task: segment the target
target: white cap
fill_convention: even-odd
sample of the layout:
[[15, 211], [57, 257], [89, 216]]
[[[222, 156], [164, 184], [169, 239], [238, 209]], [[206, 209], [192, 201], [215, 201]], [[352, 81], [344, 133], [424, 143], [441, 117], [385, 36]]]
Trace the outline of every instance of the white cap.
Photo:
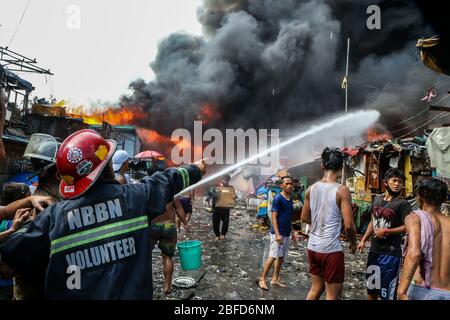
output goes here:
[[114, 154], [112, 158], [113, 168], [114, 172], [115, 172], [119, 171], [124, 162], [128, 160], [130, 157], [128, 153], [124, 150], [117, 150]]

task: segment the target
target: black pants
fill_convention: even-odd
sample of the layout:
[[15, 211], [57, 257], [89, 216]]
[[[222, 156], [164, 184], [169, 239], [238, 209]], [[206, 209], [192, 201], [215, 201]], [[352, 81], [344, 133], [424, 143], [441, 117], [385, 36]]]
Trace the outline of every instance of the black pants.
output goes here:
[[[228, 230], [230, 213], [230, 209], [223, 209], [215, 208], [213, 212], [212, 221], [213, 219], [213, 229], [216, 236], [218, 237], [221, 235], [225, 236]], [[222, 221], [222, 228], [220, 231], [220, 221]]]

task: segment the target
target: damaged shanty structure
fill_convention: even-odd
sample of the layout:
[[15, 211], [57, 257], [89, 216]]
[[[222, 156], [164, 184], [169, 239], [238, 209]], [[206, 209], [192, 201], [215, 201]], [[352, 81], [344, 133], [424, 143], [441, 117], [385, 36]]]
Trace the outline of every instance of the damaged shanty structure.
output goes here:
[[89, 125], [90, 128], [95, 130], [104, 137], [109, 139], [113, 139], [117, 142], [117, 146], [118, 150], [125, 150], [131, 157], [137, 154], [141, 151], [142, 142], [136, 131], [135, 126], [119, 125], [112, 125], [107, 122], [103, 121], [103, 124], [99, 124]]
[[348, 156], [347, 168], [351, 176], [346, 179], [346, 185], [354, 192], [355, 199], [362, 200], [370, 199], [371, 195], [385, 193], [385, 187], [382, 182], [384, 174], [389, 168], [398, 168], [405, 174], [406, 178], [404, 196], [408, 198], [413, 196], [413, 187], [419, 177], [431, 177], [432, 173], [425, 144], [426, 139], [417, 137], [394, 141], [376, 141], [368, 144], [357, 149], [343, 149]]
[[66, 113], [66, 109], [60, 106], [56, 103], [50, 103], [43, 99], [38, 99], [32, 106], [31, 113], [27, 114], [23, 119], [29, 124], [32, 133], [38, 132], [51, 135], [60, 139], [63, 140], [71, 134], [79, 130], [88, 128], [90, 126], [84, 123], [84, 120], [80, 117], [74, 116]]
[[[442, 168], [450, 167], [450, 163], [446, 165], [445, 159], [450, 159], [450, 128], [445, 127], [425, 130], [425, 135], [393, 140], [381, 136], [375, 140], [353, 148], [343, 148], [342, 150], [347, 156], [341, 182], [347, 186], [351, 192], [355, 225], [359, 234], [364, 233], [370, 220], [370, 207], [374, 197], [386, 191], [383, 179], [385, 172], [390, 168], [397, 168], [403, 172], [406, 178], [403, 195], [410, 203], [414, 210], [418, 208], [414, 193], [414, 186], [422, 179], [438, 178], [446, 182], [450, 189], [450, 169], [446, 170]], [[306, 189], [312, 184], [321, 179], [323, 174], [320, 163], [320, 157], [310, 162], [289, 168], [290, 175], [298, 177]], [[442, 208], [443, 212], [448, 214], [450, 206], [448, 201]]]
[[50, 103], [44, 99], [39, 99], [34, 102], [31, 108], [31, 111], [27, 112], [23, 116], [9, 117], [6, 122], [3, 137], [8, 165], [8, 175], [23, 171], [24, 167], [22, 158], [30, 135], [34, 133], [41, 133], [53, 136], [62, 141], [71, 134], [77, 131], [90, 128], [95, 130], [106, 138], [116, 140], [118, 144], [118, 148], [125, 150], [131, 155], [138, 153], [141, 148], [141, 141], [137, 134], [136, 129], [132, 126], [114, 126], [106, 122], [100, 125], [90, 125], [84, 122], [83, 116], [74, 115], [67, 113], [65, 108], [56, 102]]
[[5, 91], [7, 98], [7, 107], [5, 124], [2, 134], [6, 156], [5, 162], [0, 170], [0, 182], [5, 182], [9, 177], [26, 170], [27, 163], [22, 158], [30, 136], [34, 133], [39, 133], [51, 135], [61, 141], [65, 139], [71, 134], [82, 129], [92, 128], [107, 138], [115, 139], [118, 143], [118, 147], [125, 150], [131, 155], [138, 153], [141, 147], [141, 142], [133, 126], [114, 126], [104, 121], [99, 125], [91, 125], [87, 123], [82, 115], [69, 114], [64, 106], [64, 100], [58, 102], [54, 99], [51, 101], [35, 98], [30, 105], [29, 96], [34, 89], [32, 84], [18, 76], [16, 72], [36, 73], [51, 76], [51, 72], [37, 66], [36, 59], [31, 59], [5, 48], [0, 47], [0, 87]]
[[36, 66], [36, 59], [31, 59], [5, 48], [0, 46], [0, 87], [4, 88], [7, 96], [7, 101], [12, 103], [16, 108], [18, 105], [18, 101], [19, 97], [22, 97], [22, 108], [23, 113], [27, 112], [28, 108], [29, 95], [35, 89], [31, 83], [17, 75], [16, 72], [27, 72], [51, 75], [53, 74], [49, 70], [45, 70]]
[[6, 156], [6, 158], [0, 170], [0, 182], [7, 180], [9, 176], [22, 171], [26, 168], [22, 158], [30, 135], [35, 132], [26, 117], [29, 112], [29, 97], [34, 88], [32, 84], [18, 75], [17, 72], [24, 72], [41, 74], [46, 75], [52, 75], [51, 71], [40, 68], [37, 65], [36, 59], [31, 59], [8, 49], [0, 46], [0, 87], [4, 90], [7, 99], [6, 110], [5, 123], [2, 135]]
[[370, 212], [368, 212], [374, 196], [385, 192], [385, 186], [383, 182], [383, 178], [386, 171], [390, 168], [397, 168], [403, 172], [406, 178], [403, 195], [411, 204], [413, 210], [418, 208], [415, 198], [414, 191], [415, 186], [421, 179], [438, 178], [444, 180], [450, 186], [448, 177], [439, 176], [430, 161], [429, 151], [427, 140], [431, 130], [426, 130], [424, 136], [406, 138], [398, 140], [382, 140], [372, 142], [354, 149], [347, 148], [343, 150], [348, 156], [346, 163], [345, 174], [345, 183], [352, 193], [352, 198], [354, 213], [355, 224], [359, 233], [364, 233], [370, 219]]
[[13, 109], [12, 115], [6, 118], [3, 134], [3, 139], [6, 155], [6, 167], [4, 170], [7, 175], [13, 175], [24, 170], [23, 154], [30, 136], [34, 133], [39, 133], [51, 135], [61, 141], [74, 132], [90, 127], [82, 121], [84, 119], [73, 118], [65, 114], [64, 108], [55, 107], [42, 99], [36, 102], [32, 105], [31, 109], [21, 116]]

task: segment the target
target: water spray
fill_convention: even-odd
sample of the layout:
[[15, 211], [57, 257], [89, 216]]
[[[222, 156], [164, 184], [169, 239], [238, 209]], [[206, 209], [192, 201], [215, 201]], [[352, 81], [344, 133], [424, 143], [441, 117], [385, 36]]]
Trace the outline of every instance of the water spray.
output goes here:
[[331, 120], [321, 125], [313, 126], [308, 130], [297, 135], [281, 143], [271, 147], [237, 163], [226, 168], [210, 176], [207, 176], [197, 183], [185, 189], [176, 195], [175, 197], [177, 197], [184, 193], [185, 193], [220, 177], [241, 167], [242, 166], [254, 161], [261, 157], [266, 155], [278, 149], [280, 149], [293, 143], [312, 135], [317, 134], [324, 130], [332, 128], [337, 125], [349, 124], [353, 124], [357, 121], [365, 121], [368, 128], [374, 124], [378, 119], [380, 115], [378, 111], [372, 110], [366, 110], [364, 111], [360, 111], [349, 113]]

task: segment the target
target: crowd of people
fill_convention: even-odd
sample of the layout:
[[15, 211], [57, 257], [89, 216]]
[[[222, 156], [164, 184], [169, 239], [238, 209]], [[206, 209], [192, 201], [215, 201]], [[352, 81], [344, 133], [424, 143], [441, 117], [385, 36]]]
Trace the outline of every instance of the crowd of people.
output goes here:
[[[422, 299], [439, 300], [450, 300], [450, 217], [445, 216], [440, 210], [441, 206], [448, 198], [447, 184], [437, 179], [425, 179], [417, 185], [416, 192], [420, 210], [412, 210], [408, 202], [401, 196], [405, 181], [405, 177], [401, 171], [395, 168], [388, 169], [384, 177], [385, 193], [374, 198], [370, 211], [372, 215], [368, 228], [361, 241], [357, 243], [352, 211], [351, 196], [349, 189], [337, 181], [343, 168], [344, 156], [338, 149], [325, 148], [322, 155], [323, 178], [307, 189], [300, 220], [310, 226], [307, 250], [311, 286], [306, 300], [318, 300], [324, 292], [327, 300], [340, 299], [345, 278], [345, 265], [343, 247], [340, 238], [343, 230], [349, 244], [349, 250], [353, 255], [357, 251], [364, 252], [367, 240], [371, 239], [370, 250], [367, 261], [366, 280], [368, 300]], [[281, 264], [288, 253], [293, 209], [291, 193], [293, 181], [292, 177], [286, 176], [281, 179], [282, 192], [275, 197], [272, 209], [272, 227], [270, 231], [270, 246], [269, 257], [265, 263], [258, 284], [261, 289], [268, 290], [266, 279], [270, 269], [275, 261], [271, 285], [286, 286], [279, 281]], [[405, 234], [405, 243], [402, 248], [402, 238]]]
[[[19, 300], [40, 299], [151, 299], [153, 294], [151, 251], [157, 242], [162, 254], [166, 281], [165, 291], [170, 293], [173, 268], [172, 258], [175, 248], [176, 238], [175, 213], [189, 232], [183, 205], [173, 196], [200, 180], [206, 169], [205, 161], [157, 172], [134, 182], [127, 174], [129, 157], [124, 150], [117, 150], [116, 141], [105, 139], [93, 130], [85, 129], [74, 133], [62, 142], [49, 135], [39, 134], [32, 135], [23, 156], [29, 160], [32, 173], [28, 178], [38, 177], [38, 185], [32, 196], [29, 186], [23, 183], [9, 183], [2, 186], [2, 205], [0, 209], [0, 272], [2, 280], [13, 279], [13, 285], [1, 291], [2, 298]], [[1, 129], [4, 123], [5, 97], [1, 95]], [[0, 162], [5, 160], [4, 144], [0, 144]]]
[[[205, 161], [147, 174], [141, 179], [132, 179], [128, 173], [130, 157], [126, 151], [117, 149], [116, 141], [105, 139], [93, 130], [85, 129], [72, 134], [63, 141], [44, 134], [32, 134], [23, 157], [28, 159], [32, 173], [27, 180], [38, 177], [37, 187], [32, 191], [26, 183], [10, 182], [2, 186], [2, 205], [0, 209], [0, 298], [21, 300], [32, 299], [152, 299], [153, 292], [151, 252], [157, 245], [161, 252], [164, 274], [164, 293], [172, 293], [173, 258], [182, 223], [187, 235], [190, 235], [189, 220], [192, 213], [193, 192], [188, 192], [179, 197], [174, 196], [201, 179], [206, 169]], [[307, 249], [311, 286], [306, 299], [313, 300], [320, 299], [324, 292], [327, 300], [340, 299], [345, 278], [344, 248], [340, 236], [345, 233], [351, 254], [364, 251], [369, 240], [370, 244], [366, 272], [367, 299], [450, 299], [450, 218], [441, 214], [440, 207], [448, 198], [447, 185], [436, 179], [423, 180], [417, 187], [417, 198], [421, 210], [413, 210], [402, 194], [406, 178], [400, 170], [391, 167], [384, 176], [385, 193], [374, 198], [371, 209], [372, 217], [366, 232], [358, 243], [353, 219], [351, 194], [348, 188], [339, 182], [345, 156], [337, 149], [326, 148], [322, 154], [323, 178], [307, 188], [300, 218], [310, 228]], [[273, 266], [273, 270], [270, 286], [287, 287], [281, 279], [283, 261], [288, 255], [292, 232], [292, 218], [294, 210], [293, 194], [295, 179], [286, 174], [279, 181], [280, 193], [274, 197], [270, 210], [271, 219], [269, 254], [257, 284], [263, 290], [269, 290], [267, 278]], [[224, 175], [219, 185], [210, 190], [212, 199], [212, 226], [217, 241], [225, 240], [229, 225], [231, 204], [237, 197], [228, 175]], [[4, 96], [0, 92], [0, 130], [5, 119]], [[5, 152], [0, 138], [0, 162], [5, 160]]]

